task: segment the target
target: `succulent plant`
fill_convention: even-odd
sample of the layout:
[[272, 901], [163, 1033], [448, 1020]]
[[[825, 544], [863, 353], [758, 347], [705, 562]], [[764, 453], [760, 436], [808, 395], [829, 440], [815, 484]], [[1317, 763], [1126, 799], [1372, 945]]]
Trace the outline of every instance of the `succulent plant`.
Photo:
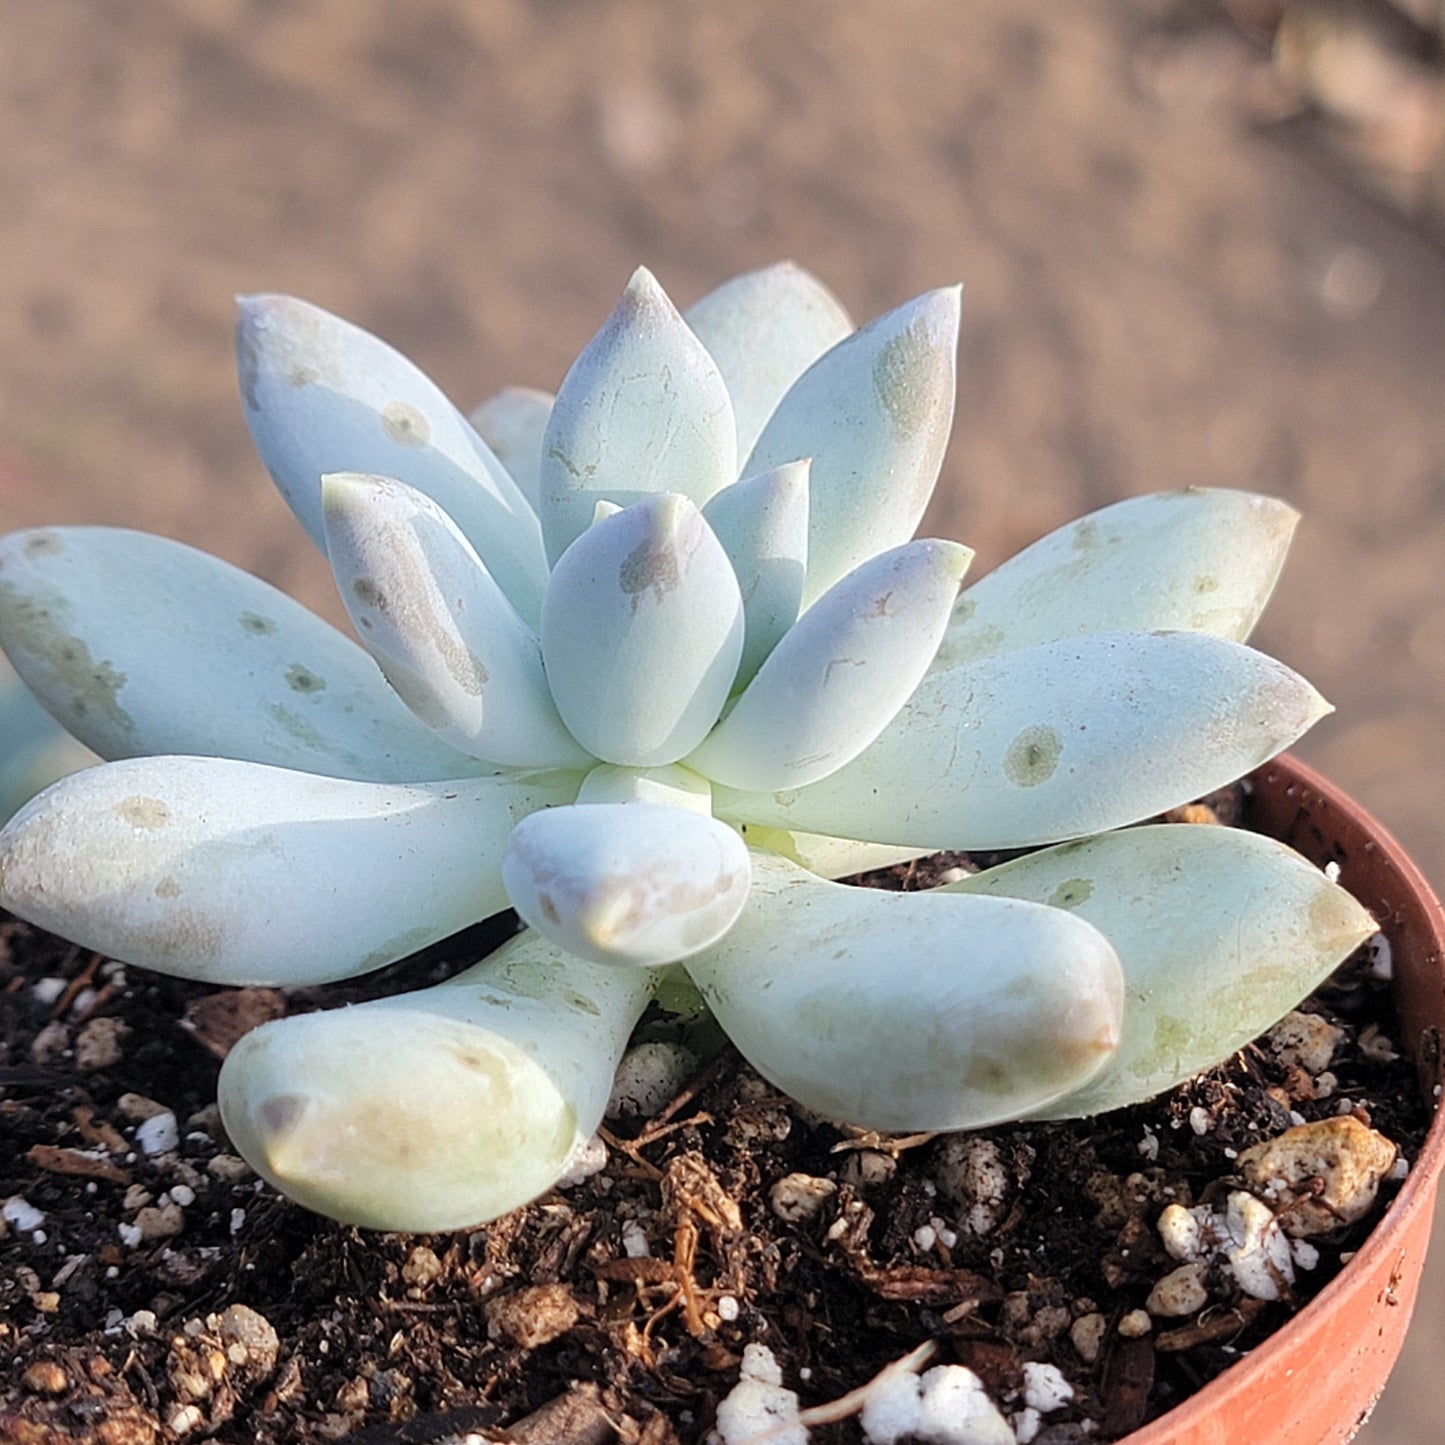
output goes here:
[[4, 739], [0, 759], [0, 823], [51, 782], [70, 772], [99, 760], [65, 732], [43, 708], [16, 675], [4, 654], [0, 651], [0, 739]]
[[[374, 969], [512, 905], [530, 928], [445, 985], [262, 1026], [232, 1049], [219, 1084], [227, 1131], [259, 1172], [306, 1206], [383, 1229], [463, 1227], [519, 1206], [554, 1184], [601, 1119], [614, 1069], [647, 1002], [679, 965], [753, 1066], [808, 1107], [875, 1129], [957, 1130], [1020, 1117], [1090, 1113], [1147, 1097], [1228, 1054], [1291, 1007], [1374, 927], [1350, 895], [1280, 845], [1230, 829], [1132, 825], [1246, 774], [1329, 710], [1303, 678], [1243, 644], [1271, 591], [1297, 517], [1284, 503], [1224, 489], [1131, 498], [1048, 536], [959, 595], [968, 548], [912, 539], [939, 472], [952, 418], [959, 290], [931, 291], [858, 330], [816, 279], [788, 264], [737, 277], [681, 314], [643, 270], [552, 396], [511, 388], [465, 417], [409, 361], [369, 334], [301, 300], [266, 295], [243, 300], [237, 342], [244, 406], [259, 451], [286, 500], [327, 557], [362, 647], [263, 582], [175, 541], [103, 527], [30, 530], [0, 540], [0, 644], [53, 714], [108, 762], [55, 784], [0, 833], [0, 902], [19, 915], [127, 962], [216, 983], [310, 984]], [[830, 880], [937, 849], [1044, 849], [932, 891], [894, 895]]]

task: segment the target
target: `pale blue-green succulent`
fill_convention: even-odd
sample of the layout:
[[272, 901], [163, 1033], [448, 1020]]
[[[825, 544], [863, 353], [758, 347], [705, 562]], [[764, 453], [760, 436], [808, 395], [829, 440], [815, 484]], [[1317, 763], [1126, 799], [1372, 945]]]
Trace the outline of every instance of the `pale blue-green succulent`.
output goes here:
[[[531, 928], [441, 987], [258, 1028], [226, 1060], [219, 1092], [230, 1137], [262, 1174], [308, 1207], [385, 1229], [460, 1227], [503, 1213], [549, 1188], [600, 1120], [617, 1060], [666, 966], [681, 965], [748, 1060], [806, 1106], [879, 1129], [945, 1130], [1100, 1111], [1147, 1097], [1226, 1055], [1289, 1009], [1373, 928], [1346, 892], [1280, 845], [1235, 830], [1132, 825], [1241, 776], [1299, 737], [1328, 707], [1302, 678], [1243, 644], [1272, 588], [1296, 519], [1282, 502], [1225, 490], [1127, 500], [1049, 536], [959, 595], [968, 549], [912, 536], [937, 477], [952, 418], [959, 291], [932, 291], [858, 330], [817, 280], [787, 264], [736, 278], [681, 315], [643, 270], [552, 396], [508, 389], [465, 419], [415, 367], [374, 337], [304, 302], [270, 295], [244, 300], [237, 339], [246, 416], [275, 483], [328, 559], [362, 647], [259, 580], [176, 542], [102, 527], [31, 530], [0, 539], [0, 646], [58, 719], [110, 762], [55, 784], [0, 833], [0, 902], [23, 917], [125, 961], [215, 983], [311, 984], [375, 968], [512, 905]], [[935, 849], [1014, 849], [1061, 844], [925, 894], [854, 890], [828, 880]]]
[[97, 757], [64, 731], [18, 678], [3, 652], [0, 652], [0, 824], [49, 784], [65, 774], [98, 761]]

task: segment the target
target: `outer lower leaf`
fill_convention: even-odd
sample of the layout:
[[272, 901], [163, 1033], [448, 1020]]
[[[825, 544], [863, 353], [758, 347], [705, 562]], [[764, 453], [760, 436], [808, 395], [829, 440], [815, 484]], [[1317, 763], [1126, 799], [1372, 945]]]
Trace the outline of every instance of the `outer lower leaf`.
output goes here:
[[932, 850], [925, 848], [904, 848], [769, 827], [757, 824], [741, 824], [738, 829], [748, 846], [778, 855], [826, 879], [844, 878], [904, 863], [926, 855]]
[[748, 850], [736, 832], [710, 817], [688, 809], [652, 803], [585, 803], [531, 814], [514, 829], [503, 865], [503, 880], [514, 907], [524, 920], [572, 953], [598, 962], [656, 966], [678, 961], [714, 942], [732, 925], [747, 898], [750, 873]]
[[400, 697], [422, 721], [454, 748], [501, 765], [526, 767], [582, 767], [591, 762], [558, 718], [542, 667], [540, 645], [457, 528], [435, 503], [415, 490], [388, 479], [343, 472], [324, 479], [327, 550], [342, 599], [365, 644]]
[[1126, 1000], [1123, 1037], [1118, 1052], [1086, 1086], [1040, 1111], [1048, 1118], [1083, 1116], [1143, 1101], [1220, 1061], [1263, 1031], [1302, 999], [1377, 928], [1356, 899], [1291, 850], [1268, 838], [1224, 827], [1160, 825], [1129, 829], [1039, 852], [946, 886], [939, 891], [1029, 899], [1069, 911], [1092, 924], [1112, 942], [1123, 966]]
[[114, 762], [64, 778], [20, 811], [0, 834], [0, 903], [21, 917], [115, 958], [183, 977], [219, 983], [311, 984], [378, 968], [508, 906], [499, 870], [513, 824], [534, 809], [570, 801], [577, 779], [558, 774], [400, 785], [353, 782], [216, 758], [160, 757]]
[[808, 475], [810, 464], [807, 460], [781, 466], [758, 476], [739, 481], [715, 494], [702, 511], [732, 562], [743, 598], [746, 630], [738, 682], [749, 680], [779, 640], [798, 618], [806, 572], [808, 528]]
[[1016, 651], [929, 674], [883, 734], [855, 760], [818, 783], [785, 793], [742, 793], [715, 787], [714, 811], [725, 819], [931, 849], [1002, 849], [1056, 842], [1140, 821], [1232, 781], [1287, 747], [1330, 708], [1308, 683], [1283, 665], [1251, 649], [1201, 633], [1097, 633]]
[[646, 499], [591, 525], [557, 562], [544, 604], [541, 637], [546, 672], [558, 710], [574, 737], [601, 761], [648, 768], [676, 762], [696, 746], [718, 715], [736, 672], [743, 639], [743, 610], [737, 583], [725, 552], [695, 506], [682, 496], [665, 495]]
[[1272, 498], [1231, 490], [1193, 489], [1131, 498], [1086, 516], [1041, 539], [963, 591], [934, 666], [949, 667], [1003, 651], [1095, 631], [1189, 630], [1243, 642], [1250, 634], [1274, 587], [1298, 519], [1295, 509]]
[[467, 419], [499, 461], [503, 464], [535, 512], [539, 506], [539, 475], [543, 436], [555, 400], [552, 394], [533, 388], [515, 386], [505, 388], [475, 408]]
[[782, 262], [732, 278], [693, 304], [684, 318], [716, 361], [731, 397], [737, 424], [737, 456], [748, 456], [768, 419], [787, 390], [816, 359], [854, 331], [852, 320], [832, 292], [812, 275], [791, 262]]
[[1016, 1117], [1073, 1091], [1099, 1069], [1117, 1042], [1123, 993], [1119, 964], [1103, 935], [1062, 910], [998, 899], [969, 899], [969, 903], [1007, 906], [957, 908], [960, 897], [939, 893], [893, 893], [833, 885], [779, 858], [754, 852], [754, 891], [740, 919], [722, 941], [684, 963], [728, 1035], [755, 1068], [795, 1099], [827, 1116], [871, 1128], [904, 1131], [980, 1127]]
[[415, 365], [375, 336], [311, 304], [286, 296], [254, 296], [241, 299], [237, 330], [238, 363], [246, 415], [256, 446], [286, 501], [324, 552], [321, 476], [331, 472], [356, 471], [394, 477], [432, 497], [457, 524], [523, 617], [534, 625], [547, 576], [539, 523], [529, 502], [459, 411]]
[[718, 368], [651, 274], [639, 267], [610, 317], [576, 360], [562, 383], [546, 429], [539, 475], [539, 501], [547, 555], [554, 562], [591, 523], [599, 496], [626, 506], [647, 495], [669, 492], [686, 496], [698, 505], [737, 478], [735, 426], [730, 398]]
[[593, 965], [566, 955], [535, 933], [525, 933], [483, 962], [438, 987], [342, 1009], [287, 1018], [249, 1032], [231, 1051], [220, 1074], [219, 1101], [228, 1135], [260, 1175], [308, 1208], [363, 1227], [412, 1231], [452, 1230], [489, 1221], [526, 1203], [552, 1186], [601, 1120], [617, 1065], [650, 993], [652, 973]]
[[954, 403], [954, 362], [959, 322], [960, 288], [931, 291], [877, 319], [830, 349], [791, 386], [765, 427], [744, 469], [750, 475], [801, 457], [812, 457], [808, 571], [804, 599], [805, 607], [864, 560], [911, 537], [922, 516], [938, 476], [951, 427]]
[[400, 704], [363, 650], [285, 594], [212, 556], [165, 538], [111, 528], [59, 528], [16, 533], [0, 539], [0, 643], [28, 685], [75, 737], [106, 758], [171, 752], [228, 756], [326, 774], [391, 781], [452, 777], [490, 770], [441, 742]]
[[710, 778], [736, 788], [767, 790], [802, 787], [828, 775], [861, 753], [878, 736], [916, 688], [933, 658], [972, 552], [960, 544], [929, 539], [910, 543], [868, 560], [832, 588], [783, 637], [734, 706], [689, 758], [689, 765]]
[[63, 730], [13, 671], [4, 653], [0, 650], [0, 736], [5, 742], [0, 747], [0, 824], [10, 817], [19, 807], [59, 777], [100, 760], [96, 756]]

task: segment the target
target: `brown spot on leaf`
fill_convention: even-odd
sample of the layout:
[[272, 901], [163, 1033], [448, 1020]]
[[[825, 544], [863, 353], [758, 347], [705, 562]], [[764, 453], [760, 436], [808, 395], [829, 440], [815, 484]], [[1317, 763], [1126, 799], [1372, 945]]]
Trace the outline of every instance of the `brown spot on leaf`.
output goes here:
[[1032, 787], [1044, 782], [1054, 774], [1062, 749], [1062, 741], [1056, 729], [1051, 726], [1041, 724], [1024, 729], [1015, 739], [1004, 758], [1003, 767], [1008, 778], [1019, 787]]
[[427, 419], [417, 407], [404, 401], [394, 401], [387, 404], [381, 412], [382, 425], [390, 439], [399, 445], [411, 447], [419, 447], [429, 444], [431, 437], [431, 427]]
[[938, 346], [930, 328], [916, 321], [887, 343], [880, 351], [873, 367], [874, 388], [900, 439], [910, 440], [922, 433], [930, 432], [946, 421], [950, 362], [947, 354]]
[[644, 538], [623, 562], [619, 570], [619, 587], [623, 593], [632, 597], [634, 613], [640, 595], [650, 589], [656, 602], [660, 602], [664, 595], [678, 586], [680, 569], [675, 549], [670, 543], [656, 548], [651, 538]]
[[170, 818], [169, 808], [160, 800], [152, 797], [135, 795], [123, 799], [115, 805], [114, 812], [123, 820], [138, 828], [151, 831], [164, 827]]
[[302, 694], [312, 695], [323, 691], [326, 686], [325, 681], [298, 662], [289, 667], [285, 675], [288, 686]]

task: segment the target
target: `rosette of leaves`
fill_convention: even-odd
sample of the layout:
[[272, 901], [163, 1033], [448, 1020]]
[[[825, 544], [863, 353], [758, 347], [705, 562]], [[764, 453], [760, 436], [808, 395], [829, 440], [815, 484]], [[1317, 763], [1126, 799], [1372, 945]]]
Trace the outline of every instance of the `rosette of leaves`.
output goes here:
[[[1283, 503], [1223, 489], [1133, 498], [1050, 535], [959, 595], [969, 550], [946, 540], [910, 540], [935, 484], [952, 419], [959, 290], [934, 290], [856, 330], [836, 299], [809, 274], [785, 264], [735, 278], [682, 314], [643, 270], [552, 395], [508, 389], [465, 418], [414, 365], [368, 333], [300, 300], [262, 295], [242, 302], [238, 348], [245, 413], [271, 476], [329, 562], [361, 646], [258, 579], [172, 540], [105, 527], [31, 530], [0, 541], [0, 643], [49, 710], [106, 761], [45, 791], [0, 833], [0, 902], [25, 918], [127, 962], [216, 983], [314, 984], [376, 968], [512, 905], [530, 928], [443, 986], [260, 1027], [227, 1058], [219, 1090], [228, 1133], [259, 1172], [304, 1205], [345, 1220], [389, 1229], [459, 1227], [499, 1215], [548, 1189], [599, 1122], [617, 1061], [658, 982], [680, 966], [757, 1070], [820, 1113], [878, 1129], [957, 1130], [1020, 1117], [1090, 1113], [1147, 1097], [1228, 1054], [1287, 1010], [1373, 929], [1353, 899], [1282, 846], [1234, 830], [1132, 825], [1237, 778], [1292, 742], [1328, 708], [1301, 677], [1243, 644], [1272, 588], [1296, 519]], [[928, 893], [855, 890], [829, 880], [934, 849], [1044, 850]]]

